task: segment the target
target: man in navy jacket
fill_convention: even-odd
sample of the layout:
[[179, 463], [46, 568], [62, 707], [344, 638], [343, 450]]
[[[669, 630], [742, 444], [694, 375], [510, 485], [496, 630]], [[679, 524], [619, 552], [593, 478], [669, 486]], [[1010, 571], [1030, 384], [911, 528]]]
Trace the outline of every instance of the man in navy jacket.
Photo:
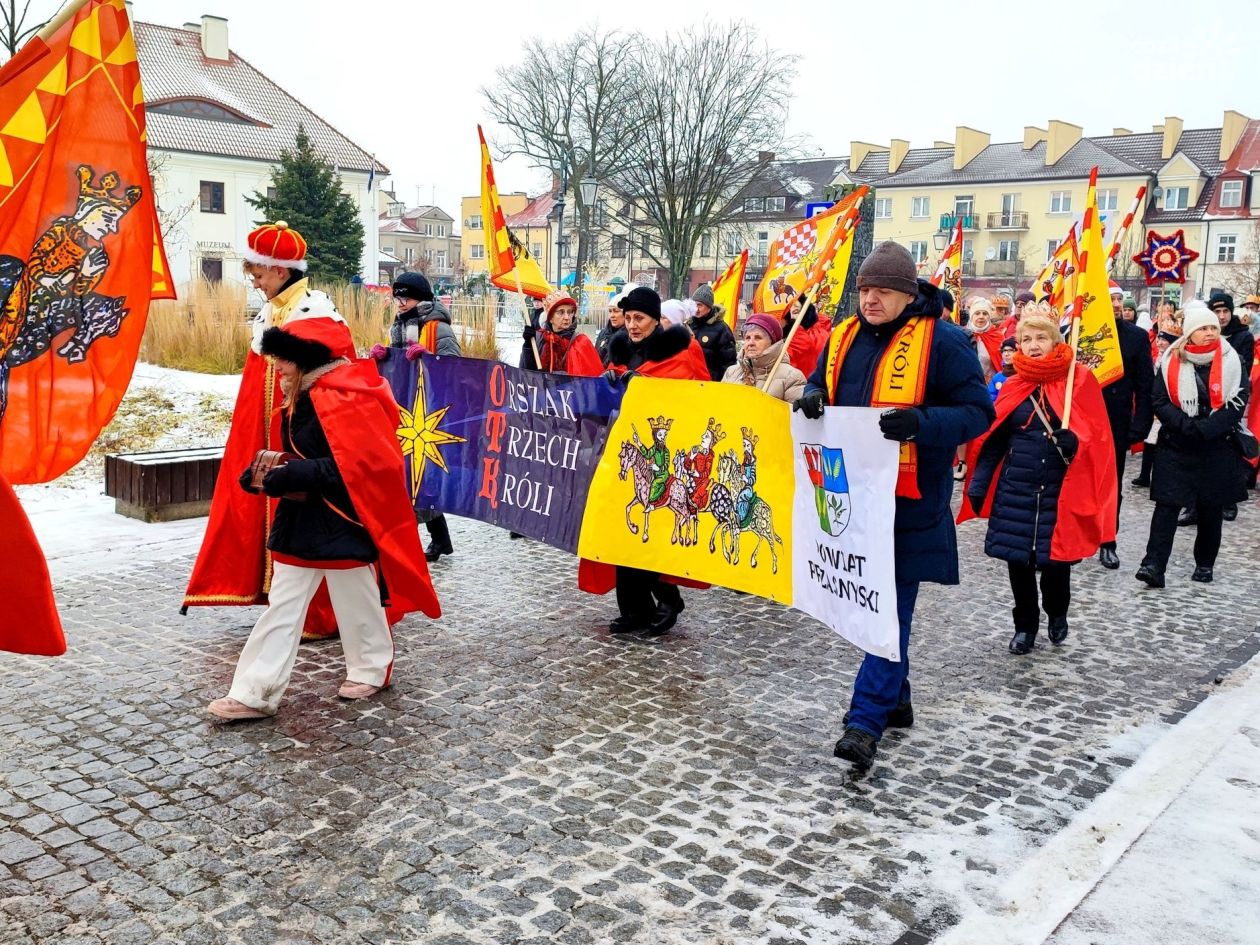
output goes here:
[[[962, 329], [942, 319], [938, 288], [916, 277], [916, 265], [906, 248], [889, 241], [877, 246], [859, 269], [860, 310], [856, 327], [842, 323], [835, 329], [796, 407], [809, 418], [821, 418], [824, 406], [872, 406], [877, 397], [884, 353], [893, 341], [909, 331], [927, 330], [930, 337], [911, 373], [926, 372], [923, 396], [917, 404], [884, 411], [879, 422], [885, 438], [913, 444], [918, 465], [910, 483], [899, 482], [894, 529], [898, 620], [900, 625], [900, 662], [895, 662], [867, 654], [856, 679], [844, 733], [836, 745], [834, 754], [861, 769], [870, 768], [885, 727], [908, 727], [913, 721], [909, 682], [908, 649], [914, 606], [921, 581], [956, 585], [959, 580], [956, 538], [950, 505], [955, 450], [987, 430], [995, 415], [977, 357]], [[854, 332], [843, 356], [832, 359], [832, 348], [845, 332]], [[919, 319], [932, 319], [931, 326], [910, 324]]]

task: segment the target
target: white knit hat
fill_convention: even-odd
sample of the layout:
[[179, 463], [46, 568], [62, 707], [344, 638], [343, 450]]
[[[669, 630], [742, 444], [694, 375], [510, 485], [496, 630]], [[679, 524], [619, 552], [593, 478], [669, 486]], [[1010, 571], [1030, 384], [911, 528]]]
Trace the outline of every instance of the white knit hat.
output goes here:
[[676, 299], [667, 299], [661, 303], [662, 320], [674, 325], [684, 325], [689, 315], [688, 310], [684, 302]]
[[1189, 343], [1190, 336], [1198, 329], [1210, 326], [1219, 328], [1219, 321], [1217, 315], [1208, 308], [1204, 301], [1196, 299], [1186, 304], [1183, 311], [1182, 328], [1182, 335], [1176, 344], [1184, 346]]

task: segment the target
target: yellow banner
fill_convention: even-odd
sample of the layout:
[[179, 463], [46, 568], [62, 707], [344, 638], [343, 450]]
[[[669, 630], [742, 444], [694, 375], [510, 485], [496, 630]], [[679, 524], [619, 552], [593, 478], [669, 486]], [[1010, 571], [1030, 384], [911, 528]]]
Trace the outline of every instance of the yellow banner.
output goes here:
[[794, 489], [789, 405], [748, 386], [635, 377], [629, 385], [590, 489], [579, 545], [579, 556], [721, 585], [787, 603], [792, 601], [792, 546], [791, 523]]
[[[1103, 245], [1101, 222], [1096, 202], [1096, 188], [1092, 183], [1088, 190], [1082, 229], [1081, 256], [1082, 263], [1077, 290], [1077, 299], [1080, 305], [1080, 320], [1076, 360], [1092, 370], [1100, 385], [1107, 385], [1123, 375], [1123, 365], [1118, 336], [1109, 294], [1106, 252]], [[1074, 308], [1073, 317], [1078, 314]]]

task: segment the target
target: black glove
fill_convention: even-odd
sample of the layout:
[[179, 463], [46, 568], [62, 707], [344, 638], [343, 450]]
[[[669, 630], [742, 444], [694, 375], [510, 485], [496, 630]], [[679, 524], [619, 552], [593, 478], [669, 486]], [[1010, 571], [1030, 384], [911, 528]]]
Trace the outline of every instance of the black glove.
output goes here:
[[311, 491], [315, 484], [315, 464], [309, 460], [293, 460], [274, 468], [265, 475], [263, 482], [263, 490], [268, 496], [279, 497], [292, 493]]
[[913, 440], [919, 431], [921, 418], [917, 408], [894, 408], [883, 412], [880, 416], [879, 425], [881, 431], [886, 439], [905, 442]]
[[260, 494], [259, 490], [253, 487], [252, 482], [253, 475], [252, 472], [252, 466], [243, 472], [238, 479], [239, 484], [243, 490], [251, 494]]
[[619, 379], [623, 386], [628, 385], [631, 379], [639, 376], [639, 372], [632, 370], [627, 370], [621, 374]]
[[824, 411], [824, 394], [820, 389], [805, 392], [793, 405], [793, 411], [799, 411], [808, 419], [821, 419]]
[[610, 384], [615, 384], [619, 382], [620, 377], [615, 370], [609, 369], [605, 370], [601, 376]]
[[536, 337], [538, 329], [532, 325], [525, 325], [522, 332], [522, 336], [525, 341], [530, 341]]
[[966, 494], [967, 501], [976, 516], [982, 516], [985, 500], [985, 496], [981, 495]]
[[1079, 439], [1075, 433], [1069, 429], [1060, 429], [1055, 431], [1051, 438], [1066, 463], [1071, 463], [1079, 448]]

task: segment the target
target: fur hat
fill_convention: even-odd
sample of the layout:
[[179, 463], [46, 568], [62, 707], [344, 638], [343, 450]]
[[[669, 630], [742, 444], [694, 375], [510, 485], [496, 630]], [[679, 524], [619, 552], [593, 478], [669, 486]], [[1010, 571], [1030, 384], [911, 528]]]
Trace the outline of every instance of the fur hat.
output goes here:
[[707, 305], [711, 310], [715, 305], [715, 299], [713, 291], [710, 285], [705, 284], [698, 287], [693, 293], [691, 300], [697, 303]]
[[243, 254], [246, 261], [256, 265], [281, 267], [305, 272], [307, 268], [307, 243], [298, 231], [292, 228], [284, 221], [278, 221], [273, 224], [264, 224], [248, 234], [247, 247]]
[[917, 268], [913, 258], [906, 248], [895, 242], [888, 240], [877, 245], [861, 264], [858, 274], [858, 288], [870, 287], [883, 288], [904, 292], [911, 295], [918, 295]]
[[418, 272], [402, 272], [392, 284], [392, 293], [395, 298], [414, 299], [421, 302], [434, 302], [434, 295], [428, 279], [422, 274]]
[[656, 292], [643, 286], [639, 286], [630, 291], [621, 301], [620, 308], [625, 312], [637, 311], [659, 321], [661, 317], [661, 299]]
[[1208, 309], [1213, 309], [1218, 305], [1222, 305], [1226, 306], [1231, 314], [1234, 312], [1235, 306], [1233, 295], [1221, 291], [1217, 291], [1212, 293], [1207, 303]]
[[355, 352], [352, 338], [346, 324], [330, 318], [307, 318], [289, 321], [284, 327], [269, 327], [261, 335], [261, 353], [294, 363], [303, 372], [308, 372], [338, 358], [354, 358]]
[[756, 328], [766, 333], [772, 344], [781, 340], [783, 336], [782, 326], [774, 316], [762, 313], [757, 313], [749, 317], [742, 328], [745, 333], [751, 328]]
[[1196, 299], [1186, 304], [1184, 309], [1181, 328], [1182, 334], [1179, 344], [1189, 343], [1190, 336], [1197, 330], [1204, 327], [1219, 327], [1219, 320], [1217, 316], [1203, 301]]

